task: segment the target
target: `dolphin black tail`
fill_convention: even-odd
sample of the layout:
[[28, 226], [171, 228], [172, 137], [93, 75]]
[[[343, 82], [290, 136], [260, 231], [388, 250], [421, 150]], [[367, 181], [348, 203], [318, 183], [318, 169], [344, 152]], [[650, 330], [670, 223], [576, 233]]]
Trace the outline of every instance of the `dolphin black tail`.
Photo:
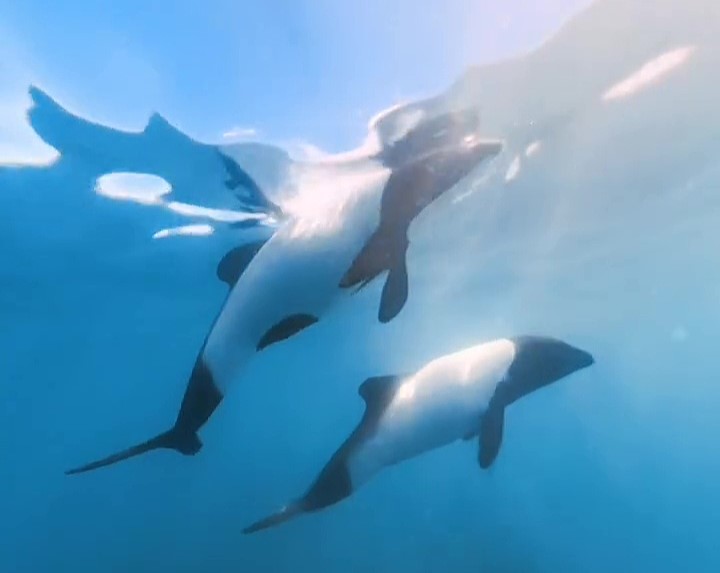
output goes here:
[[247, 527], [243, 531], [244, 534], [249, 534], [272, 527], [279, 525], [305, 512], [300, 503], [295, 502], [283, 508], [279, 511], [263, 519], [258, 521]]
[[185, 455], [195, 455], [202, 447], [202, 443], [196, 433], [179, 432], [175, 427], [151, 439], [104, 458], [76, 468], [65, 471], [66, 475], [82, 473], [114, 464], [132, 457], [137, 456], [156, 449], [173, 449]]

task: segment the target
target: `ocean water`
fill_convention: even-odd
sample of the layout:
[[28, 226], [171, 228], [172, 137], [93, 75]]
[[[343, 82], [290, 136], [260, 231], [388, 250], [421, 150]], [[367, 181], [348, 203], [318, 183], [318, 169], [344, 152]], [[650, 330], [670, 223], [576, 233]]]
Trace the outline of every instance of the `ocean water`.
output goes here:
[[[156, 113], [141, 130], [125, 131], [88, 120], [40, 86], [28, 86], [27, 126], [55, 151], [40, 165], [19, 161], [4, 139], [0, 161], [0, 258], [0, 421], [0, 573], [168, 571], [517, 572], [720, 571], [720, 460], [714, 440], [720, 435], [717, 341], [720, 337], [720, 266], [716, 263], [720, 224], [720, 83], [720, 5], [711, 0], [598, 0], [569, 19], [552, 37], [525, 55], [469, 68], [442, 92], [377, 113], [363, 145], [346, 153], [296, 156], [274, 143], [200, 143]], [[376, 320], [382, 279], [333, 307], [317, 325], [257, 355], [200, 435], [205, 446], [194, 458], [160, 450], [93, 473], [66, 477], [64, 470], [158, 434], [173, 422], [195, 357], [228, 291], [215, 275], [219, 259], [234, 246], [271, 236], [286, 223], [269, 201], [299, 219], [333, 204], [340, 182], [357, 181], [370, 155], [428, 118], [469, 105], [480, 110], [482, 136], [503, 141], [503, 151], [427, 208], [410, 228], [410, 297], [401, 314], [387, 325]], [[476, 441], [456, 443], [386, 470], [341, 504], [249, 537], [241, 529], [302, 493], [363, 413], [358, 387], [368, 376], [413, 371], [435, 357], [481, 341], [529, 332], [556, 336], [594, 353], [595, 366], [523, 399], [508, 410], [502, 451], [490, 471], [478, 468]]]

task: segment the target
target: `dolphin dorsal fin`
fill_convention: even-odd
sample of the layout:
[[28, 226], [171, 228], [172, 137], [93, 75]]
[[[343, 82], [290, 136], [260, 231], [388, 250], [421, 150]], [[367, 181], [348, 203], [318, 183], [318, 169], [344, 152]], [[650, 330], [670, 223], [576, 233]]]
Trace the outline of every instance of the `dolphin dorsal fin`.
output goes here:
[[385, 409], [392, 399], [400, 383], [405, 377], [401, 375], [387, 375], [368, 378], [360, 385], [358, 392], [365, 402], [366, 408], [366, 414], [372, 416], [379, 416]]
[[232, 288], [255, 256], [267, 241], [266, 239], [241, 245], [232, 249], [226, 253], [217, 265], [216, 274], [219, 279], [227, 284], [229, 288]]

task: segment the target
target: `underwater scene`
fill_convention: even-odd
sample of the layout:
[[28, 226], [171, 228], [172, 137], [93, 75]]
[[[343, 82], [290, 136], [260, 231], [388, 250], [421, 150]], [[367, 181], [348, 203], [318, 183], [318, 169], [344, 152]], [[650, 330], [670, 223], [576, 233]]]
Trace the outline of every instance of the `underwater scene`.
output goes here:
[[717, 343], [720, 338], [720, 4], [714, 0], [426, 0], [242, 2], [44, 0], [0, 1], [0, 366], [0, 573], [287, 572], [497, 573], [720, 572], [720, 371]]

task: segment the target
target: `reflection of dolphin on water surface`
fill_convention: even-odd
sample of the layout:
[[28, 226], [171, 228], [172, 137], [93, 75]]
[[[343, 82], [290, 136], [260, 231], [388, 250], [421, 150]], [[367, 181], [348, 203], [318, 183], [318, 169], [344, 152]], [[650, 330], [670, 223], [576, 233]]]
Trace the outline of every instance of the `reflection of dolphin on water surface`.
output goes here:
[[[70, 112], [39, 88], [32, 86], [29, 90], [31, 105], [28, 111], [28, 120], [35, 134], [59, 153], [59, 159], [52, 164], [28, 167], [37, 170], [54, 170], [67, 161], [72, 162], [74, 176], [83, 179], [82, 183], [90, 189], [98, 177], [113, 173], [134, 173], [151, 174], [162, 178], [169, 184], [171, 200], [179, 205], [195, 205], [215, 209], [234, 210], [240, 221], [230, 223], [231, 227], [250, 227], [259, 225], [263, 219], [256, 217], [240, 218], [245, 213], [258, 213], [274, 218], [283, 216], [279, 206], [268, 197], [268, 187], [272, 188], [276, 181], [267, 182], [260, 178], [255, 165], [244, 162], [243, 167], [234, 157], [234, 150], [240, 146], [246, 155], [260, 156], [273, 172], [284, 175], [291, 161], [285, 152], [273, 146], [254, 143], [226, 146], [202, 143], [193, 139], [172, 125], [163, 117], [156, 113], [151, 116], [143, 129], [137, 132], [120, 130], [84, 119]], [[76, 187], [80, 181], [72, 181]]]

